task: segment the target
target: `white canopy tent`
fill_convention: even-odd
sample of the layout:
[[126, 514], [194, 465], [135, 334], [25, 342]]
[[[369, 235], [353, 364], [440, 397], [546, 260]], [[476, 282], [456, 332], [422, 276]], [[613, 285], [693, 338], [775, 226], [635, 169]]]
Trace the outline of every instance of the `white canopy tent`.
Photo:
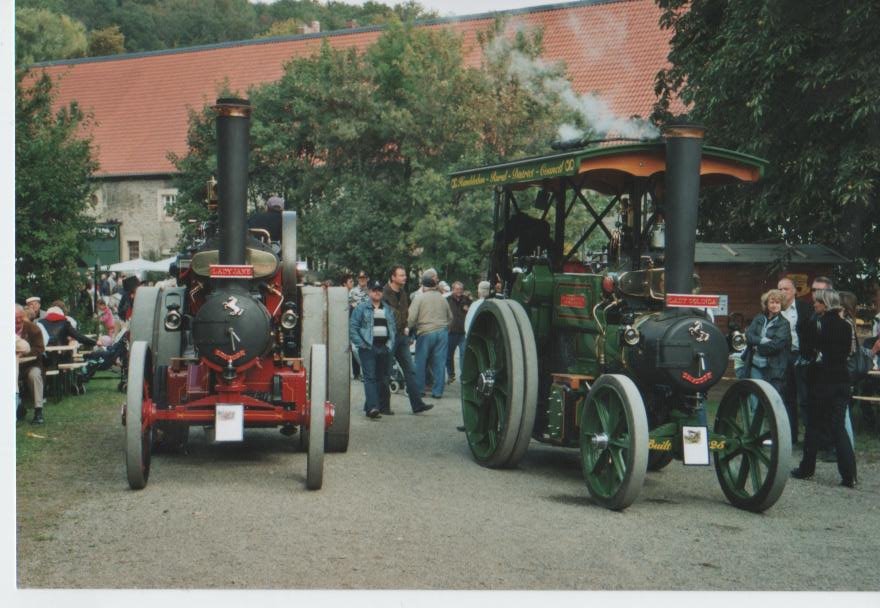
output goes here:
[[138, 258], [117, 263], [101, 267], [102, 270], [107, 270], [132, 274], [139, 274], [145, 272], [168, 272], [171, 263], [174, 261], [175, 257], [171, 257], [156, 261], [152, 261]]

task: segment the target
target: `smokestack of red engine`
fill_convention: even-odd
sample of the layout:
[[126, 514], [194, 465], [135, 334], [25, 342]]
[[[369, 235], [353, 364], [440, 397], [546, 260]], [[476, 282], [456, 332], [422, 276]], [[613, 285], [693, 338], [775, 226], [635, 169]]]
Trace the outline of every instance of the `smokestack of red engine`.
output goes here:
[[217, 155], [219, 242], [219, 265], [245, 265], [246, 209], [249, 155], [249, 128], [251, 108], [248, 100], [229, 98], [222, 98], [217, 100], [214, 108], [217, 113]]

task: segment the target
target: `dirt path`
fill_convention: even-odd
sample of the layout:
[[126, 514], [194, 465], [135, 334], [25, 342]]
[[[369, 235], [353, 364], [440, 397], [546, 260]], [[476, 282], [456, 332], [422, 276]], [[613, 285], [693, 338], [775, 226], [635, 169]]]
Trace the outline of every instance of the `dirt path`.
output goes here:
[[[861, 486], [855, 492], [838, 487], [835, 464], [821, 464], [814, 482], [790, 481], [777, 505], [761, 516], [737, 510], [726, 503], [711, 468], [686, 468], [677, 463], [648, 478], [636, 504], [619, 514], [592, 505], [582, 482], [577, 452], [533, 444], [519, 470], [491, 471], [473, 463], [463, 435], [454, 429], [460, 418], [457, 386], [428, 415], [410, 416], [404, 397], [392, 397], [397, 415], [373, 421], [354, 415], [349, 453], [326, 455], [323, 490], [304, 490], [305, 455], [296, 451], [297, 442], [274, 431], [247, 431], [245, 445], [208, 445], [200, 429], [193, 432], [188, 454], [154, 456], [149, 486], [140, 492], [128, 490], [122, 460], [123, 434], [118, 419], [119, 396], [109, 389], [105, 430], [61, 458], [42, 458], [18, 471], [18, 585], [28, 588], [469, 589], [662, 590], [878, 590], [877, 560], [880, 555], [880, 464], [859, 462]], [[362, 402], [362, 386], [354, 383], [353, 405]]]

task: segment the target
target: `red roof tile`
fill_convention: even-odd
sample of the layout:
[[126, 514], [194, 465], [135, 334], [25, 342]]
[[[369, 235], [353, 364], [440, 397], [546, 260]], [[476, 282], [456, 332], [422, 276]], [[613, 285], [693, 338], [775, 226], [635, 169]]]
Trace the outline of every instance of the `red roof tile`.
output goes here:
[[[216, 45], [170, 51], [53, 63], [40, 67], [57, 79], [58, 104], [76, 100], [96, 117], [92, 132], [100, 164], [98, 176], [163, 174], [175, 171], [167, 158], [168, 152], [186, 153], [187, 109], [198, 109], [215, 100], [219, 87], [227, 81], [231, 90], [243, 93], [252, 85], [279, 79], [285, 62], [294, 57], [307, 56], [317, 51], [324, 38], [335, 48], [356, 48], [362, 51], [382, 34], [379, 28], [364, 28], [313, 35]], [[544, 28], [544, 59], [565, 62], [575, 92], [599, 94], [619, 116], [648, 115], [654, 102], [653, 83], [657, 71], [667, 65], [669, 34], [658, 27], [659, 10], [653, 0], [587, 1], [506, 12], [509, 24]], [[448, 27], [462, 34], [468, 63], [475, 66], [481, 60], [475, 34], [491, 27], [494, 15], [486, 14], [427, 22], [424, 27]]]

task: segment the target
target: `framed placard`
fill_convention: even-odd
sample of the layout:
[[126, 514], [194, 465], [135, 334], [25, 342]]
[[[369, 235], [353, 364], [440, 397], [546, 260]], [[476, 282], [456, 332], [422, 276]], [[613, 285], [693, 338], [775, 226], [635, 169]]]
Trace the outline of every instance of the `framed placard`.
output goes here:
[[215, 426], [214, 441], [218, 442], [243, 441], [243, 405], [239, 404], [217, 404], [215, 410]]
[[683, 459], [685, 465], [700, 466], [707, 466], [710, 464], [709, 457], [708, 428], [704, 426], [682, 426]]

